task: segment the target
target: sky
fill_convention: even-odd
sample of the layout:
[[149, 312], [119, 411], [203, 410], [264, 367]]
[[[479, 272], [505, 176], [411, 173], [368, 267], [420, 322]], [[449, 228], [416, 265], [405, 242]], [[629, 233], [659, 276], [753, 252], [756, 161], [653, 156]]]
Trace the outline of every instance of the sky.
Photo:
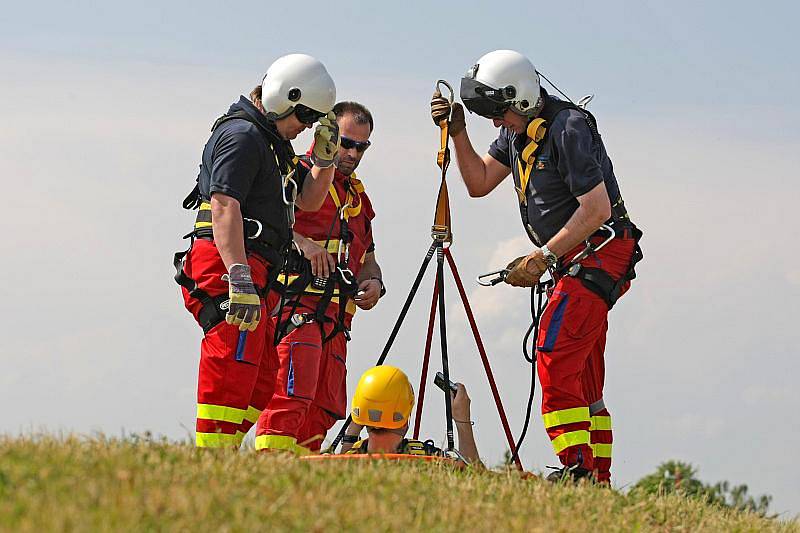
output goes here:
[[[376, 118], [373, 143], [359, 170], [377, 212], [375, 235], [388, 292], [375, 310], [357, 315], [349, 351], [349, 387], [377, 359], [427, 247], [438, 181], [438, 129], [429, 121], [428, 102], [436, 79], [445, 78], [454, 84], [483, 53], [503, 47], [520, 51], [574, 100], [588, 93], [631, 216], [644, 231], [644, 254], [632, 291], [611, 311], [605, 400], [614, 417], [614, 485], [625, 488], [669, 458], [694, 463], [702, 480], [747, 483], [752, 494], [772, 494], [774, 511], [790, 517], [800, 513], [799, 471], [792, 457], [800, 445], [797, 394], [800, 279], [796, 202], [800, 111], [793, 100], [800, 88], [800, 65], [793, 25], [800, 11], [794, 2], [769, 2], [758, 9], [741, 2], [575, 2], [568, 6], [539, 2], [404, 3], [398, 8], [367, 2], [304, 2], [302, 12], [288, 4], [229, 7], [219, 2], [48, 2], [7, 5], [0, 35], [0, 164], [6, 201], [3, 212], [5, 259], [0, 267], [0, 315], [4, 324], [0, 349], [0, 402], [7, 406], [0, 433], [61, 432], [121, 434], [149, 431], [178, 440], [192, 437], [200, 331], [182, 305], [170, 262], [194, 218], [179, 205], [194, 183], [201, 152], [214, 119], [258, 83], [270, 62], [289, 52], [305, 52], [321, 58], [336, 81], [339, 97], [366, 103]], [[515, 436], [523, 423], [529, 375], [519, 347], [528, 322], [528, 292], [508, 287], [480, 288], [473, 279], [530, 250], [519, 221], [513, 186], [505, 182], [487, 198], [469, 199], [454, 164], [449, 176], [455, 242], [451, 249], [466, 285]], [[453, 284], [447, 287], [451, 374], [471, 391], [478, 448], [489, 464], [499, 463], [506, 442]], [[433, 268], [388, 359], [418, 382]], [[539, 392], [535, 414], [521, 457], [527, 468], [540, 470], [556, 461], [538, 416]], [[423, 434], [438, 441], [444, 438], [443, 407], [430, 394], [423, 419]], [[473, 115], [466, 120], [474, 146], [484, 150], [497, 133], [488, 122]], [[304, 136], [294, 146], [303, 151], [311, 138]]]

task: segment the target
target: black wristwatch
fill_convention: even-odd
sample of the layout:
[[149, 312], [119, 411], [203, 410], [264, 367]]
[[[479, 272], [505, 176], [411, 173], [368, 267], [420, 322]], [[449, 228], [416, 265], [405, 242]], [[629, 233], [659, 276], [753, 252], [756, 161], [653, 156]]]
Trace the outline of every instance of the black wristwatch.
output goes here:
[[386, 289], [384, 284], [381, 278], [375, 276], [368, 278], [371, 280], [378, 280], [381, 286], [381, 289], [379, 297], [383, 297], [386, 293]]

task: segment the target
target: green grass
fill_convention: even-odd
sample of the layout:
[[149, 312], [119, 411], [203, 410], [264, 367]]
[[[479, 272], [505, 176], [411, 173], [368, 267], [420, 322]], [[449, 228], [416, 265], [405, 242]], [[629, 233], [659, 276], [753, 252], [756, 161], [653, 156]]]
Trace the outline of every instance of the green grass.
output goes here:
[[678, 497], [637, 497], [602, 488], [553, 486], [537, 479], [522, 480], [515, 472], [460, 471], [437, 464], [339, 461], [309, 462], [287, 457], [243, 453], [199, 451], [188, 445], [131, 440], [40, 437], [0, 437], [0, 530], [27, 531], [156, 531], [167, 530], [194, 531], [504, 531], [800, 531], [797, 522], [782, 523], [753, 515], [728, 511]]

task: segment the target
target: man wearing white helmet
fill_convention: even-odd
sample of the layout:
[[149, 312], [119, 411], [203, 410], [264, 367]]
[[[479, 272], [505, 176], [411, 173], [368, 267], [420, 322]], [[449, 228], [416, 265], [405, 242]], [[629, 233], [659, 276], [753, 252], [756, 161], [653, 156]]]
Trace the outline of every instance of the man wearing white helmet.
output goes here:
[[[437, 124], [452, 111], [450, 128], [459, 167], [470, 196], [485, 196], [512, 174], [525, 230], [537, 248], [508, 264], [505, 281], [513, 286], [534, 287], [549, 269], [556, 281], [540, 323], [541, 330], [536, 347], [537, 369], [543, 391], [542, 409], [544, 425], [563, 467], [549, 476], [549, 480], [589, 477], [604, 483], [610, 482], [611, 450], [611, 418], [603, 402], [604, 358], [608, 311], [629, 286], [635, 274], [632, 266], [642, 257], [637, 243], [641, 234], [628, 217], [612, 167], [592, 115], [574, 104], [553, 98], [540, 87], [538, 72], [526, 57], [512, 50], [498, 50], [482, 56], [461, 81], [461, 98], [468, 110], [492, 121], [501, 131], [483, 158], [476, 153], [467, 134], [463, 108], [459, 103], [452, 106], [436, 92], [431, 102], [432, 116]], [[602, 226], [613, 228], [616, 237], [605, 246], [571, 262], [586, 249], [585, 240], [597, 247], [609, 234]]]
[[[335, 118], [330, 112], [335, 101], [335, 84], [322, 63], [309, 55], [293, 54], [279, 58], [270, 66], [264, 78], [261, 105], [256, 106], [243, 96], [215, 123], [204, 149], [196, 187], [183, 202], [186, 209], [198, 209], [190, 250], [176, 255], [177, 281], [182, 287], [185, 305], [203, 329], [198, 381], [196, 444], [200, 447], [238, 447], [273, 393], [278, 365], [271, 320], [263, 320], [279, 301], [272, 282], [285, 262], [309, 268], [291, 246], [295, 199], [297, 208], [314, 211], [322, 204], [332, 180], [339, 139]], [[318, 121], [310, 180], [291, 179], [296, 160], [290, 141]]]

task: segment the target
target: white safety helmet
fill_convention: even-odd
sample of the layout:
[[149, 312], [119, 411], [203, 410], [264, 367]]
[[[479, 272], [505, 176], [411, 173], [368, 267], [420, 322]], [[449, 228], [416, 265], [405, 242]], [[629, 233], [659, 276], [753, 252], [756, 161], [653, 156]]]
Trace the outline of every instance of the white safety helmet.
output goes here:
[[506, 109], [510, 108], [518, 114], [531, 117], [537, 115], [543, 104], [539, 81], [539, 76], [534, 66], [528, 58], [518, 52], [510, 50], [496, 50], [481, 57], [461, 81], [460, 96], [469, 111], [488, 118], [501, 118]]
[[323, 64], [313, 57], [305, 54], [290, 54], [277, 59], [268, 69], [262, 83], [262, 104], [268, 117], [273, 120], [283, 118], [295, 111], [301, 122], [312, 123], [328, 113], [332, 108], [336, 99], [336, 90], [334, 82]]

